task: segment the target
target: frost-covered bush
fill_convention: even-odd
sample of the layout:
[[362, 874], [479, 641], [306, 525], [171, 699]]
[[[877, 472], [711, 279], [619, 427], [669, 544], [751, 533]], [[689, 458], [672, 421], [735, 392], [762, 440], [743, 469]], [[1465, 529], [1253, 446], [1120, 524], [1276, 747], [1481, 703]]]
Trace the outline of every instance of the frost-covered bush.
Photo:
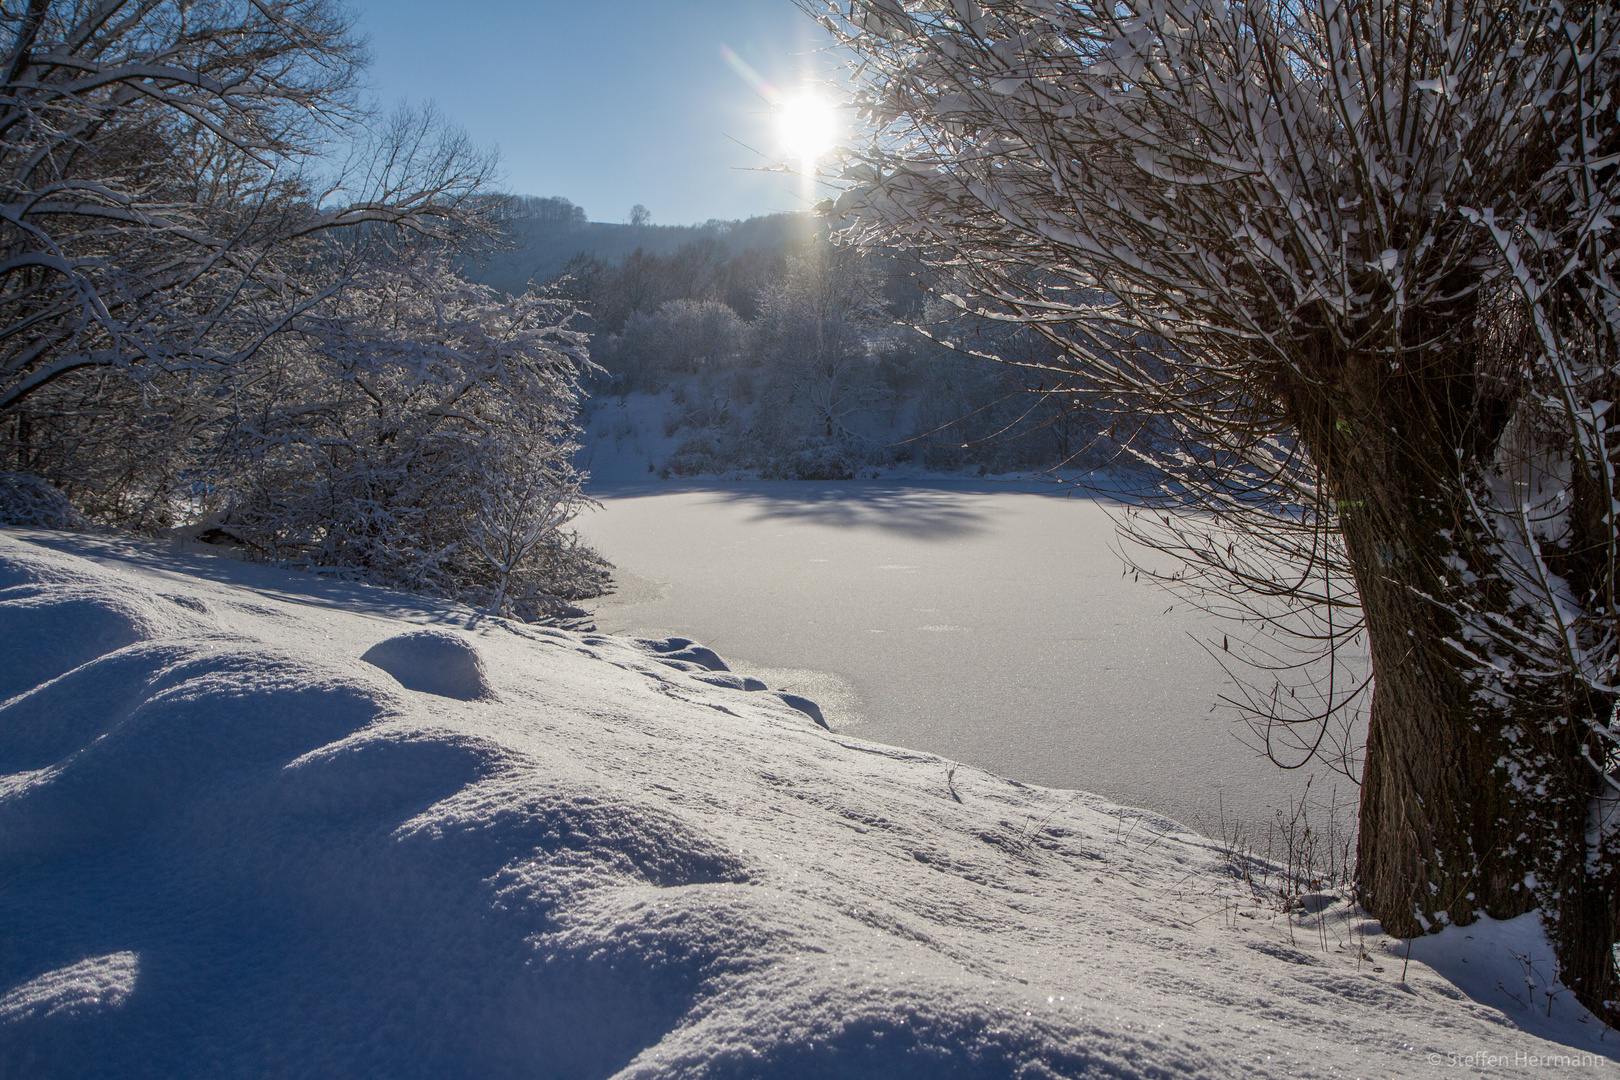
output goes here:
[[813, 245], [789, 263], [786, 273], [762, 295], [757, 325], [761, 353], [770, 373], [765, 400], [780, 424], [794, 424], [806, 437], [814, 435], [846, 442], [859, 437], [859, 425], [887, 398], [872, 369], [869, 342], [875, 331], [888, 325], [877, 295], [877, 278], [871, 265], [824, 243]]
[[196, 489], [208, 483], [195, 466], [198, 453], [207, 458], [207, 440], [232, 402], [213, 373], [173, 372], [138, 368], [85, 368], [64, 373], [12, 414], [12, 425], [0, 424], [0, 458], [16, 471], [40, 477], [63, 496], [85, 520], [142, 533], [157, 533], [182, 523], [194, 500]]
[[[984, 355], [1013, 337], [1025, 352], [1052, 351], [1049, 344], [1026, 328], [998, 326], [919, 293], [915, 262], [840, 247], [820, 233], [792, 237], [761, 263], [749, 250], [725, 260], [687, 258], [671, 264], [630, 256], [618, 268], [583, 260], [566, 286], [587, 303], [602, 330], [593, 342], [593, 357], [604, 370], [593, 382], [598, 396], [662, 395], [675, 406], [648, 423], [647, 434], [689, 443], [663, 462], [671, 475], [796, 475], [809, 458], [790, 460], [810, 440], [832, 440], [855, 473], [915, 462], [939, 471], [1035, 472], [1055, 467], [1086, 468], [1109, 464], [1118, 448], [1098, 451], [1099, 421], [1072, 387], [1058, 392], [1040, 373], [1020, 379]], [[756, 284], [749, 305], [714, 290], [722, 267], [733, 267]], [[932, 340], [912, 323], [961, 346], [953, 349]], [[1052, 367], [1050, 354], [1027, 371]], [[630, 434], [628, 427], [611, 433], [617, 443]]]
[[721, 474], [735, 466], [736, 462], [728, 459], [728, 455], [716, 437], [706, 434], [683, 440], [668, 457], [660, 471], [662, 478]]
[[732, 366], [744, 355], [750, 344], [750, 329], [726, 303], [710, 300], [677, 299], [664, 303], [653, 312], [632, 314], [604, 357], [609, 374], [627, 390], [644, 389], [655, 392], [664, 386], [671, 375], [688, 374]]
[[62, 492], [38, 477], [16, 472], [0, 471], [0, 525], [18, 527], [57, 529], [77, 529], [85, 524], [83, 517], [72, 505]]
[[849, 480], [854, 478], [860, 461], [859, 457], [851, 452], [848, 446], [833, 439], [816, 438], [807, 440], [790, 451], [772, 459], [761, 472], [766, 478], [825, 481]]
[[224, 441], [222, 453], [235, 463], [222, 483], [209, 524], [260, 558], [384, 584], [467, 598], [507, 614], [535, 617], [565, 601], [600, 593], [606, 565], [561, 530], [585, 502], [573, 461], [578, 380], [587, 363], [583, 335], [569, 328], [574, 306], [537, 292], [509, 298], [460, 279], [438, 262], [372, 269], [318, 317], [306, 321], [304, 342], [250, 371], [254, 404]]
[[[483, 215], [476, 195], [492, 161], [427, 112], [401, 112], [381, 125], [357, 103], [364, 49], [341, 5], [331, 0], [188, 2], [32, 0], [3, 6], [6, 63], [0, 69], [0, 178], [0, 466], [40, 473], [100, 503], [92, 512], [122, 524], [155, 525], [166, 516], [163, 472], [191, 436], [188, 425], [155, 424], [156, 463], [140, 460], [140, 416], [174, 414], [174, 394], [217, 391], [217, 375], [252, 358], [271, 337], [335, 281], [333, 253], [359, 236], [444, 234]], [[354, 146], [349, 166], [331, 171], [330, 147]], [[122, 472], [107, 462], [120, 445], [130, 450]]]

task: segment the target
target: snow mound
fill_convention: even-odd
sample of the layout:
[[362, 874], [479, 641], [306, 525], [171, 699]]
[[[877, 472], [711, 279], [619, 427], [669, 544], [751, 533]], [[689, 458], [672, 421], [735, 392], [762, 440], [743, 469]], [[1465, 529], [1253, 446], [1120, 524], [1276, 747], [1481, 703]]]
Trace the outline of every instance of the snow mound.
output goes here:
[[[636, 1078], [916, 1078], [1435, 1075], [1434, 1056], [1491, 1046], [1543, 1055], [1600, 1045], [1577, 1016], [1559, 1044], [1529, 1032], [1538, 1014], [1475, 1003], [1414, 956], [1404, 982], [1384, 940], [1326, 901], [1291, 921], [1254, 905], [1215, 845], [1164, 820], [1081, 793], [1040, 789], [818, 728], [781, 698], [690, 660], [667, 665], [641, 642], [515, 624], [376, 590], [336, 593], [309, 579], [136, 545], [0, 531], [0, 601], [25, 612], [0, 641], [12, 695], [0, 704], [0, 1076], [303, 1076]], [[381, 630], [389, 650], [423, 649], [428, 660], [398, 668], [413, 678], [446, 655], [483, 660], [479, 693], [413, 693], [370, 660]]]
[[482, 660], [474, 646], [452, 632], [441, 630], [423, 630], [391, 637], [374, 645], [362, 655], [361, 659], [385, 671], [408, 689], [464, 701], [476, 700], [492, 696]]
[[11, 644], [0, 667], [0, 702], [95, 659], [140, 641], [167, 636], [195, 623], [192, 613], [171, 602], [152, 603], [151, 594], [88, 564], [72, 566], [59, 559], [22, 551], [0, 559], [0, 640]]
[[682, 637], [671, 637], [663, 639], [632, 639], [634, 644], [655, 655], [660, 661], [675, 666], [683, 663], [707, 670], [725, 672], [730, 670], [728, 666], [713, 650]]
[[0, 998], [0, 1024], [68, 1017], [102, 1009], [116, 1009], [123, 1005], [134, 989], [139, 968], [137, 954], [125, 951], [86, 959], [56, 971], [49, 972], [9, 992]]
[[808, 716], [818, 725], [823, 728], [829, 728], [818, 705], [813, 701], [800, 695], [784, 692], [775, 693], [784, 703]]

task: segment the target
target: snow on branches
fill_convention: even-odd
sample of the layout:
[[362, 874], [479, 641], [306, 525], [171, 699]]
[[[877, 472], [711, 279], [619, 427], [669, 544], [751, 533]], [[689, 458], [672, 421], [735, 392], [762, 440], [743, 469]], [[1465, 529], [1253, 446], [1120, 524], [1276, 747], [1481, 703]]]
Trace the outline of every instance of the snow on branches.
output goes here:
[[[447, 268], [445, 248], [484, 229], [502, 202], [480, 193], [494, 162], [431, 112], [402, 110], [378, 125], [358, 100], [355, 79], [364, 48], [334, 0], [0, 0], [0, 213], [0, 467], [44, 479], [93, 521], [152, 531], [193, 522], [203, 515], [258, 556], [481, 600], [500, 612], [538, 617], [600, 589], [601, 564], [559, 531], [584, 500], [570, 458], [584, 339], [568, 327], [573, 307], [538, 293], [507, 299], [465, 283]], [[327, 159], [333, 146], [350, 147], [346, 161]]]
[[[359, 226], [437, 233], [470, 216], [472, 198], [491, 163], [429, 114], [401, 115], [370, 135], [353, 84], [364, 50], [332, 0], [4, 0], [0, 5], [0, 108], [0, 416], [13, 413], [45, 385], [86, 366], [165, 370], [235, 363], [326, 292], [306, 274], [310, 261], [330, 257], [316, 239]], [[319, 160], [330, 146], [353, 142], [358, 152], [348, 164], [327, 169]]]
[[459, 278], [440, 261], [369, 269], [338, 297], [300, 323], [302, 343], [242, 368], [243, 399], [253, 402], [224, 441], [223, 453], [237, 464], [213, 499], [222, 504], [207, 523], [265, 560], [470, 599], [500, 614], [532, 618], [553, 614], [567, 601], [600, 592], [602, 563], [575, 548], [560, 529], [586, 503], [574, 459], [579, 378], [588, 365], [583, 334], [568, 327], [575, 307], [537, 291], [509, 298]]
[[[1168, 502], [1209, 516], [1140, 516], [1137, 534], [1185, 561], [1178, 578], [1240, 616], [1283, 621], [1295, 648], [1322, 656], [1365, 631], [1373, 668], [1360, 852], [1363, 895], [1391, 928], [1433, 926], [1540, 902], [1560, 921], [1560, 951], [1588, 1005], [1618, 998], [1612, 959], [1620, 816], [1597, 812], [1614, 801], [1620, 656], [1613, 448], [1606, 439], [1620, 362], [1613, 226], [1620, 204], [1620, 7], [1544, 0], [1309, 0], [1302, 4], [1189, 0], [861, 0], [807, 5], [856, 54], [855, 101], [871, 136], [851, 157], [835, 207], [852, 239], [921, 248], [948, 299], [992, 317], [1031, 325], [1062, 347], [1067, 384], [1160, 420], [1156, 437], [1132, 448], [1164, 472]], [[1322, 708], [1287, 714], [1269, 679], [1244, 701], [1263, 721], [1320, 723], [1357, 700], [1357, 680], [1316, 695]], [[1287, 667], [1286, 650], [1260, 651], [1262, 668]]]

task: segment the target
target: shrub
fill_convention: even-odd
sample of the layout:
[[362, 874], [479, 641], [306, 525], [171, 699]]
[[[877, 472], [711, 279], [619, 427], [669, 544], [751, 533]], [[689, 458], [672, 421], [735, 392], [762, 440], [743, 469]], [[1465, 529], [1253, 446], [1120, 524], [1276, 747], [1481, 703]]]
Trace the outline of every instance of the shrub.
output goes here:
[[559, 599], [599, 594], [604, 564], [560, 531], [586, 502], [572, 457], [577, 446], [574, 418], [581, 372], [588, 364], [581, 334], [568, 328], [574, 306], [537, 292], [509, 299], [458, 278], [440, 263], [375, 268], [306, 328], [306, 344], [251, 371], [257, 403], [226, 438], [223, 453], [230, 463], [209, 524], [261, 559], [484, 603], [502, 615], [542, 610]]

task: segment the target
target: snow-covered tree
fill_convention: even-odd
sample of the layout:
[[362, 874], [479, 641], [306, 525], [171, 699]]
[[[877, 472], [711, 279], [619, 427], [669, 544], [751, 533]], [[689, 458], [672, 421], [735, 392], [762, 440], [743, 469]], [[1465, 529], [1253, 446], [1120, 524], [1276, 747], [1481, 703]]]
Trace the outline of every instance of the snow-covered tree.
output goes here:
[[[1063, 386], [1167, 419], [1169, 437], [1147, 448], [1187, 507], [1210, 513], [1196, 529], [1164, 519], [1172, 542], [1228, 600], [1306, 613], [1329, 648], [1365, 628], [1373, 666], [1358, 855], [1360, 899], [1388, 930], [1402, 934], [1540, 907], [1549, 921], [1566, 982], [1595, 1012], [1614, 1020], [1620, 754], [1614, 457], [1607, 438], [1620, 358], [1613, 222], [1620, 207], [1620, 8], [1555, 0], [1253, 0], [858, 0], [810, 5], [856, 56], [857, 105], [874, 136], [850, 163], [840, 204], [859, 238], [920, 248], [959, 305], [1036, 327], [1062, 348]], [[1329, 687], [1318, 721], [1345, 705], [1346, 694]]]
[[813, 433], [827, 439], [845, 440], [855, 435], [852, 424], [883, 398], [872, 372], [867, 337], [875, 327], [887, 322], [881, 310], [874, 268], [851, 252], [818, 239], [788, 263], [783, 276], [764, 290], [756, 323], [763, 356], [771, 367], [775, 403], [784, 410], [800, 413], [813, 423]]
[[231, 462], [209, 499], [216, 505], [207, 525], [266, 560], [474, 600], [504, 614], [541, 617], [563, 602], [600, 592], [600, 561], [575, 548], [561, 528], [586, 502], [573, 460], [578, 379], [587, 365], [583, 334], [569, 328], [576, 308], [538, 291], [510, 298], [458, 278], [440, 260], [367, 269], [342, 294], [300, 320], [298, 337], [238, 368], [238, 399], [248, 403], [220, 447], [220, 457]]
[[684, 298], [664, 302], [654, 313], [633, 313], [615, 347], [626, 360], [626, 371], [644, 385], [656, 385], [660, 378], [670, 373], [696, 373], [729, 366], [737, 361], [749, 344], [749, 329], [729, 306], [715, 300], [693, 300]]
[[[165, 528], [213, 511], [215, 525], [264, 557], [486, 600], [503, 613], [546, 614], [558, 597], [599, 592], [599, 565], [558, 531], [583, 500], [570, 459], [583, 337], [569, 327], [573, 306], [536, 293], [505, 301], [448, 271], [445, 250], [510, 207], [479, 192], [493, 162], [429, 110], [401, 110], [377, 123], [359, 103], [355, 79], [364, 50], [335, 0], [1, 0], [0, 25], [10, 29], [0, 69], [0, 465], [48, 479], [95, 519], [138, 528]], [[559, 202], [541, 208], [576, 221], [581, 215]]]
[[[362, 47], [334, 0], [0, 0], [0, 123], [0, 419], [22, 443], [30, 397], [73, 372], [96, 367], [144, 373], [227, 366], [251, 354], [303, 307], [318, 302], [336, 283], [333, 273], [307, 274], [311, 261], [333, 258], [317, 238], [390, 227], [435, 234], [466, 218], [491, 163], [429, 114], [400, 113], [370, 136], [354, 88]], [[321, 160], [334, 144], [355, 147], [347, 164]]]

